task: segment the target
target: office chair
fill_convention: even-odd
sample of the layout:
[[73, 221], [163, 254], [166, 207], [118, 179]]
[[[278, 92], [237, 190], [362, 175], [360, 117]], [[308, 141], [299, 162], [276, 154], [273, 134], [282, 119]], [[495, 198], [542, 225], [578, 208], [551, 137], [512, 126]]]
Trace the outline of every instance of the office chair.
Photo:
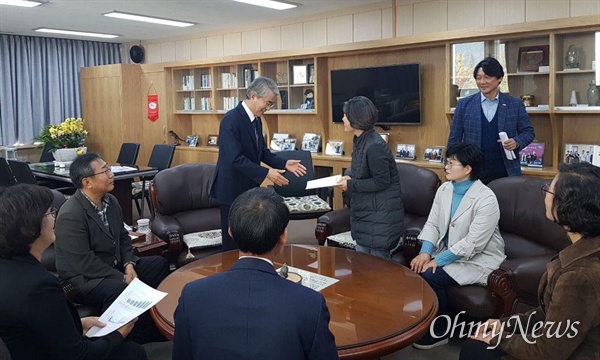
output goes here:
[[51, 143], [50, 142], [46, 142], [43, 148], [39, 161], [40, 163], [47, 162], [52, 162], [55, 160], [53, 155], [52, 152], [53, 147]]
[[43, 186], [54, 189], [66, 195], [70, 195], [75, 194], [76, 188], [72, 186], [63, 186], [67, 184], [63, 182], [57, 182], [50, 180], [40, 180], [38, 181], [28, 164], [24, 162], [15, 160], [8, 160], [8, 164], [16, 182], [20, 184], [30, 184]]
[[0, 187], [7, 186], [15, 185], [16, 181], [8, 164], [5, 158], [0, 158]]
[[120, 150], [117, 160], [117, 164], [124, 165], [135, 166], [139, 152], [140, 144], [136, 143], [123, 143]]
[[314, 170], [310, 151], [297, 150], [295, 151], [286, 151], [278, 152], [277, 155], [287, 161], [291, 159], [300, 160], [302, 165], [306, 167], [306, 175], [299, 177], [288, 171], [282, 175], [290, 182], [285, 186], [274, 186], [274, 190], [283, 197], [290, 212], [290, 220], [299, 220], [317, 218], [331, 210], [332, 194], [332, 189], [328, 188], [328, 195], [329, 203], [317, 196], [315, 189], [305, 190], [308, 181], [314, 179]]
[[[149, 167], [157, 168], [159, 172], [170, 167], [174, 156], [175, 149], [175, 145], [161, 144], [156, 144], [153, 148], [148, 164]], [[143, 217], [144, 209], [144, 198], [146, 201], [151, 211], [152, 216], [155, 214], [151, 204], [149, 194], [149, 188], [150, 182], [155, 176], [145, 176], [141, 177], [141, 181], [133, 183], [132, 196], [135, 201], [138, 212], [140, 217]], [[141, 207], [140, 204], [140, 199], [141, 201]]]

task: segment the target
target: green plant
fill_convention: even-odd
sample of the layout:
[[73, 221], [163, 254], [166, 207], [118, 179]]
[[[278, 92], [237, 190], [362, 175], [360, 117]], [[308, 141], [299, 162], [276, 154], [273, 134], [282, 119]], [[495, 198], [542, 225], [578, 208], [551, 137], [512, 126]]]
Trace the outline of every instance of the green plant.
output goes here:
[[86, 137], [88, 133], [84, 128], [85, 121], [81, 118], [68, 118], [58, 125], [46, 125], [42, 128], [42, 132], [34, 139], [45, 143], [51, 143], [54, 149], [67, 148], [74, 148], [83, 146]]

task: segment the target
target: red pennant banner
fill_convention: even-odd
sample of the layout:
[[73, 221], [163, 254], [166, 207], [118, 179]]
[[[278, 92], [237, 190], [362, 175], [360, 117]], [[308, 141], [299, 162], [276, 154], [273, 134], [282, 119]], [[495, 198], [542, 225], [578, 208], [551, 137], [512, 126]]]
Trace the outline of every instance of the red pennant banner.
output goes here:
[[153, 95], [149, 95], [147, 96], [148, 100], [148, 119], [154, 122], [155, 121], [159, 118], [158, 101], [158, 96], [159, 95], [155, 94]]

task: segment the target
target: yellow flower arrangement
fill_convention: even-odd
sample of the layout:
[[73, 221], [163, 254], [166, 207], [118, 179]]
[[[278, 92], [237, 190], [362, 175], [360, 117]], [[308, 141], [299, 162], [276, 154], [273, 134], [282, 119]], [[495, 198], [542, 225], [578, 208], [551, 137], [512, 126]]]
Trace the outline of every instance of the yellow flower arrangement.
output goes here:
[[85, 138], [88, 134], [88, 131], [84, 129], [84, 119], [80, 118], [66, 118], [60, 125], [45, 125], [40, 135], [36, 139], [46, 142], [50, 142], [55, 149], [66, 148], [75, 148], [83, 146]]

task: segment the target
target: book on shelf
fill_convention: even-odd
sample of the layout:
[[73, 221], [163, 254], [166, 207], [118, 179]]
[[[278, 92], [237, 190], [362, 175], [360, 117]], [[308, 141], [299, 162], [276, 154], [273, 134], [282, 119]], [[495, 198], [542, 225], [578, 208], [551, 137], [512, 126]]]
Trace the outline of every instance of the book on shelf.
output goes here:
[[203, 97], [199, 99], [200, 101], [200, 106], [199, 110], [212, 110], [211, 105], [211, 98], [209, 97]]
[[235, 73], [223, 73], [221, 74], [222, 88], [228, 89], [232, 88], [237, 88], [237, 74]]
[[245, 68], [244, 71], [244, 88], [248, 88], [252, 82], [253, 81], [259, 76], [259, 71], [252, 68]]
[[201, 75], [201, 88], [205, 88], [208, 89], [212, 87], [212, 78], [210, 74], [205, 74]]
[[288, 91], [286, 90], [280, 90], [281, 108], [282, 109], [288, 109], [289, 105], [288, 104]]
[[236, 107], [238, 102], [237, 99], [239, 98], [235, 97], [223, 97], [223, 109], [226, 110], [230, 110]]
[[194, 76], [192, 75], [184, 75], [182, 81], [182, 90], [194, 90]]

